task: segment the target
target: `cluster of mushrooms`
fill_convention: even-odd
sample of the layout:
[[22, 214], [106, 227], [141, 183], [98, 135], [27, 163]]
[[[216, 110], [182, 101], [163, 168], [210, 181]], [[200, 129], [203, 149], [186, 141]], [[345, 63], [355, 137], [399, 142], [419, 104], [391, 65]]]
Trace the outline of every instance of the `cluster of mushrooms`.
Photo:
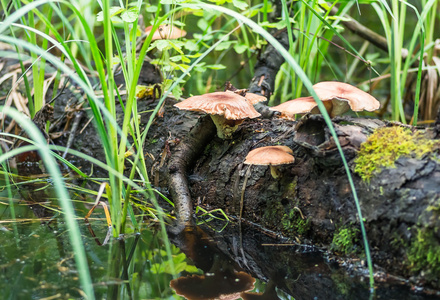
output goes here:
[[[233, 134], [244, 120], [248, 118], [256, 118], [260, 116], [253, 106], [255, 104], [261, 101], [266, 101], [265, 97], [246, 92], [246, 90], [237, 90], [233, 91], [227, 90], [224, 92], [217, 92], [191, 97], [175, 105], [180, 109], [200, 112], [204, 112], [210, 115], [217, 129], [217, 134], [220, 139], [231, 139]], [[380, 102], [369, 94], [349, 84], [335, 81], [324, 81], [316, 84], [312, 87], [324, 105], [329, 115], [333, 117], [340, 115], [350, 110], [357, 112], [365, 110], [370, 111], [377, 110], [380, 106]], [[245, 164], [256, 165], [270, 165], [271, 175], [275, 178], [280, 176], [276, 166], [294, 163], [293, 151], [288, 146], [267, 146], [254, 149], [246, 156]], [[271, 107], [270, 110], [280, 112], [279, 117], [290, 120], [295, 120], [295, 115], [309, 113], [313, 114], [320, 113], [317, 104], [312, 96], [299, 98], [285, 102], [277, 106]]]
[[[247, 90], [239, 90], [229, 85], [226, 91], [210, 93], [203, 95], [191, 97], [175, 105], [178, 109], [203, 112], [210, 115], [217, 129], [217, 136], [222, 139], [231, 139], [233, 134], [244, 120], [248, 118], [256, 118], [260, 116], [253, 106], [257, 102], [266, 101], [266, 97], [247, 92]], [[365, 110], [370, 111], [377, 110], [380, 106], [380, 102], [369, 94], [349, 84], [335, 81], [326, 81], [315, 84], [313, 88], [317, 95], [323, 103], [331, 118], [351, 110], [357, 112]], [[293, 151], [286, 146], [268, 146], [255, 149], [249, 152], [244, 163], [252, 165], [270, 165], [271, 175], [275, 178], [280, 177], [276, 166], [294, 163]], [[291, 100], [270, 108], [270, 110], [280, 112], [279, 117], [290, 120], [295, 120], [295, 115], [308, 113], [315, 114], [320, 112], [312, 95]], [[186, 35], [185, 31], [168, 24], [159, 26], [152, 36], [152, 40], [169, 39], [176, 39]], [[153, 26], [145, 28], [145, 33], [150, 34]]]

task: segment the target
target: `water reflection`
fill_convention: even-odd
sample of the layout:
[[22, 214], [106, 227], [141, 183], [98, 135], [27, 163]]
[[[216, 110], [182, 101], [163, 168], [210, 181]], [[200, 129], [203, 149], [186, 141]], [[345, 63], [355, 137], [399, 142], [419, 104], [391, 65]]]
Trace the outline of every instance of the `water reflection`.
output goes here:
[[[284, 241], [258, 231], [244, 223], [241, 228], [230, 223], [223, 232], [219, 232], [205, 227], [190, 227], [183, 230], [170, 230], [169, 237], [173, 244], [168, 244], [154, 222], [144, 223], [142, 232], [138, 233], [128, 226], [126, 236], [122, 239], [111, 238], [107, 245], [100, 246], [107, 233], [107, 224], [102, 209], [95, 212], [90, 222], [100, 243], [97, 243], [83, 220], [79, 220], [83, 240], [86, 250], [96, 298], [117, 299], [183, 299], [170, 288], [170, 284], [182, 296], [188, 288], [194, 294], [185, 296], [189, 299], [218, 299], [229, 294], [228, 299], [324, 299], [369, 299], [368, 281], [348, 273], [336, 263], [328, 260], [318, 249], [288, 244]], [[83, 297], [67, 231], [56, 199], [47, 198], [50, 194], [37, 194], [30, 191], [13, 194], [16, 219], [12, 221], [10, 207], [6, 202], [2, 206], [0, 238], [0, 287], [2, 291], [1, 299], [27, 299], [36, 298], [76, 299]], [[375, 299], [440, 299], [436, 295], [417, 294], [401, 283], [388, 280], [378, 284]], [[84, 216], [89, 209], [77, 195], [72, 195], [78, 216]], [[33, 195], [31, 204], [23, 199], [29, 194]], [[194, 285], [205, 290], [195, 291]], [[269, 282], [265, 288], [260, 282]], [[183, 287], [178, 287], [178, 282], [183, 282]], [[45, 202], [37, 204], [38, 198]], [[168, 246], [171, 256], [165, 250]], [[257, 290], [250, 291], [254, 285]]]
[[[378, 282], [375, 295], [371, 295], [369, 291], [368, 278], [354, 273], [350, 273], [335, 262], [328, 259], [319, 249], [306, 246], [289, 244], [284, 241], [256, 231], [254, 227], [243, 225], [241, 231], [239, 226], [230, 223], [222, 233], [213, 231], [206, 227], [187, 228], [180, 233], [170, 235], [171, 241], [177, 245], [195, 264], [205, 272], [205, 276], [220, 266], [226, 269], [236, 272], [246, 272], [253, 277], [269, 284], [258, 293], [243, 292], [239, 295], [235, 294], [227, 299], [283, 299], [407, 299], [440, 299], [437, 295], [418, 294], [411, 291], [409, 286], [404, 285], [402, 281], [388, 279], [384, 282]], [[184, 294], [177, 286], [177, 280], [171, 282], [171, 286], [188, 299], [225, 299], [220, 296], [208, 295], [204, 289], [197, 294], [195, 288], [192, 294]], [[210, 291], [215, 292], [213, 286]], [[188, 278], [193, 277], [183, 274]]]
[[237, 270], [237, 265], [217, 248], [213, 240], [210, 239], [207, 234], [198, 227], [188, 227], [172, 238], [172, 239], [189, 258], [200, 268], [204, 271], [204, 275], [189, 275], [183, 276], [171, 281], [170, 286], [175, 290], [177, 294], [183, 296], [189, 300], [216, 299], [239, 299], [242, 292], [253, 290], [255, 280], [252, 276], [240, 270]]

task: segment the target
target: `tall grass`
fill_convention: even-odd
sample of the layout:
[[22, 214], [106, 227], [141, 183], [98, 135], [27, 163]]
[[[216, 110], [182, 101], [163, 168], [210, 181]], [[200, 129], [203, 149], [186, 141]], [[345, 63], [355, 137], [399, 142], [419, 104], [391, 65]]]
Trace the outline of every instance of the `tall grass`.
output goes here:
[[[137, 122], [138, 118], [135, 106], [135, 88], [148, 46], [151, 40], [151, 34], [145, 41], [138, 59], [135, 54], [136, 30], [130, 31], [132, 26], [136, 27], [137, 17], [124, 23], [125, 33], [129, 35], [126, 40], [125, 50], [127, 55], [123, 54], [111, 20], [110, 9], [110, 1], [103, 1], [104, 29], [105, 46], [104, 57], [101, 56], [101, 52], [89, 23], [78, 9], [75, 2], [61, 1], [43, 1], [39, 0], [20, 7], [20, 2], [13, 3], [18, 9], [6, 18], [4, 22], [0, 23], [0, 41], [12, 44], [31, 53], [38, 73], [34, 73], [34, 84], [40, 84], [36, 79], [44, 78], [44, 74], [46, 63], [50, 63], [72, 79], [84, 90], [87, 95], [99, 136], [104, 148], [109, 171], [109, 180], [111, 184], [111, 195], [107, 195], [110, 203], [115, 237], [124, 232], [124, 218], [129, 214], [134, 217], [133, 212], [129, 213], [129, 195], [132, 187], [128, 184], [124, 186], [122, 176], [124, 171], [125, 155], [130, 121], [133, 117], [136, 130], [131, 128], [136, 143], [134, 148], [138, 150], [136, 161], [141, 163], [133, 165], [133, 169], [140, 169], [146, 186], [147, 196], [157, 207], [157, 211], [161, 212], [149, 183], [146, 169], [143, 158], [142, 143], [140, 143], [140, 126]], [[46, 144], [42, 149], [42, 158], [49, 164], [48, 168], [56, 186], [72, 242], [83, 288], [89, 299], [93, 299], [93, 291], [79, 231], [69, 199], [62, 182], [60, 172], [53, 162], [53, 158], [45, 159], [52, 153]], [[62, 21], [66, 20], [65, 16], [71, 14], [75, 19], [77, 26], [84, 34], [86, 38], [87, 47], [79, 46], [80, 52], [91, 56], [83, 57], [90, 67], [94, 62], [94, 69], [98, 73], [99, 81], [104, 97], [103, 103], [95, 96], [93, 88], [83, 68], [62, 36], [51, 22], [51, 15], [53, 11]], [[116, 122], [115, 97], [115, 86], [113, 76], [113, 46], [115, 41], [120, 56], [128, 91], [124, 120], [121, 129]], [[35, 15], [39, 18], [38, 24], [45, 24], [44, 32], [37, 30], [30, 30], [30, 36], [26, 41], [7, 34], [8, 28], [15, 32], [15, 21], [26, 17], [30, 20], [29, 25], [36, 25]], [[51, 38], [46, 38], [48, 32], [55, 37], [54, 44], [73, 65], [73, 70], [47, 51], [47, 43]], [[29, 127], [30, 120], [19, 122], [18, 114], [5, 107], [3, 112], [10, 115], [21, 125]], [[27, 131], [32, 131], [31, 136], [38, 140], [38, 144], [46, 141], [38, 135], [33, 134], [36, 129], [31, 128]], [[156, 20], [155, 29], [168, 16], [166, 15]], [[66, 25], [71, 34], [76, 37], [76, 33], [71, 26]], [[171, 258], [170, 244], [165, 244], [167, 252]], [[162, 225], [162, 235], [166, 237], [165, 227]], [[45, 10], [50, 12], [49, 17], [41, 12]], [[40, 39], [44, 41], [41, 46], [36, 42]], [[162, 212], [157, 215], [162, 220]], [[140, 186], [134, 185], [135, 188], [141, 190]], [[16, 154], [12, 150], [8, 155]], [[20, 151], [30, 150], [25, 147]], [[71, 24], [69, 19], [65, 24]], [[142, 2], [138, 1], [139, 8]], [[36, 108], [41, 105], [37, 103]]]
[[3, 163], [9, 158], [16, 154], [28, 151], [38, 151], [46, 168], [51, 176], [54, 187], [64, 213], [65, 222], [68, 229], [70, 239], [75, 255], [75, 259], [80, 277], [81, 286], [89, 299], [94, 299], [94, 294], [85, 252], [76, 218], [72, 204], [68, 193], [64, 185], [60, 171], [56, 162], [52, 155], [44, 137], [41, 133], [31, 121], [22, 117], [21, 113], [12, 108], [0, 107], [3, 113], [12, 118], [26, 131], [29, 136], [32, 136], [36, 146], [24, 146], [23, 149], [13, 150], [0, 156], [0, 162]]
[[[413, 124], [417, 124], [422, 70], [424, 60], [425, 46], [426, 42], [424, 37], [428, 37], [428, 47], [432, 42], [435, 23], [437, 4], [438, 1], [434, 0], [424, 1], [421, 14], [416, 7], [405, 1], [392, 0], [390, 8], [386, 1], [381, 0], [380, 4], [374, 3], [372, 4], [380, 20], [388, 42], [390, 67], [391, 79], [390, 78], [391, 96], [391, 119], [407, 123], [403, 105], [403, 96], [405, 92], [405, 85], [409, 71], [413, 64], [419, 59], [418, 65], [416, 91], [414, 102], [414, 107]], [[408, 20], [407, 9], [412, 9], [417, 19], [417, 25], [413, 28], [408, 28]], [[418, 51], [414, 52], [417, 46], [417, 40], [420, 41]], [[407, 54], [401, 50], [407, 49]], [[432, 50], [427, 52], [432, 56]]]

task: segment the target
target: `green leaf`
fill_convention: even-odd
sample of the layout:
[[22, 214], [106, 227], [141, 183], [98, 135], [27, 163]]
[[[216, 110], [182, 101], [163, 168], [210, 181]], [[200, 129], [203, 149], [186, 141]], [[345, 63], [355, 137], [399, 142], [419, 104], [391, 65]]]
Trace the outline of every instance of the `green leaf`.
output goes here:
[[147, 2], [146, 12], [153, 13], [157, 12], [157, 8], [158, 9], [156, 5], [149, 5]]
[[197, 21], [197, 26], [203, 31], [207, 30], [209, 26], [208, 22], [203, 18], [202, 18]]
[[214, 70], [218, 70], [225, 69], [226, 67], [225, 65], [221, 64], [213, 64], [211, 65], [207, 65], [206, 67]]
[[[110, 16], [112, 19], [113, 22], [113, 17], [119, 14], [125, 10], [121, 7], [117, 6], [114, 6], [109, 9], [110, 15]], [[100, 11], [97, 15], [97, 19], [95, 19], [99, 22], [102, 22], [104, 20], [103, 11]]]
[[190, 55], [186, 55], [186, 57], [191, 58], [197, 58], [201, 56], [203, 54], [199, 53], [197, 53]]
[[166, 49], [170, 49], [171, 47], [169, 43], [169, 40], [157, 40], [153, 42], [150, 47], [151, 48], [153, 49], [156, 48], [160, 51], [164, 51]]
[[185, 72], [189, 67], [189, 65], [185, 64], [177, 64], [170, 61], [169, 63], [171, 67], [172, 66], [175, 69], [179, 69], [180, 71]]
[[187, 40], [184, 45], [185, 49], [187, 49], [189, 51], [198, 51], [199, 49], [199, 45], [193, 40]]
[[235, 52], [239, 54], [240, 54], [247, 50], [248, 48], [249, 47], [245, 44], [235, 44], [234, 47]]
[[176, 86], [177, 87], [173, 88], [172, 93], [174, 97], [178, 100], [179, 100], [182, 94], [183, 93], [181, 88], [180, 85], [176, 85]]
[[122, 11], [121, 18], [124, 22], [131, 23], [135, 22], [138, 18], [139, 14], [138, 8], [137, 7], [133, 7], [123, 12]]
[[178, 52], [183, 55], [184, 54], [182, 50], [181, 51], [183, 44], [184, 46], [183, 42], [179, 41], [174, 41], [168, 40], [170, 46]]
[[262, 27], [271, 28], [275, 28], [279, 30], [286, 27], [286, 24], [284, 20], [281, 20], [281, 21], [273, 23], [271, 23], [267, 21], [263, 22], [259, 22], [259, 25]]
[[201, 73], [205, 72], [207, 69], [205, 65], [207, 64], [204, 62], [201, 63], [197, 64], [194, 68], [195, 71]]
[[197, 267], [193, 265], [187, 265], [185, 269], [185, 271], [192, 274], [195, 273], [199, 273], [199, 271]]
[[194, 39], [199, 40], [208, 41], [213, 39], [213, 35], [209, 34], [205, 34], [205, 35], [195, 33], [194, 36], [193, 34]]
[[233, 0], [232, 2], [234, 6], [241, 10], [245, 10], [248, 6], [248, 5], [245, 1], [237, 0]]
[[237, 43], [237, 41], [225, 41], [221, 43], [215, 48], [216, 51], [220, 51], [225, 50], [231, 48], [233, 44]]

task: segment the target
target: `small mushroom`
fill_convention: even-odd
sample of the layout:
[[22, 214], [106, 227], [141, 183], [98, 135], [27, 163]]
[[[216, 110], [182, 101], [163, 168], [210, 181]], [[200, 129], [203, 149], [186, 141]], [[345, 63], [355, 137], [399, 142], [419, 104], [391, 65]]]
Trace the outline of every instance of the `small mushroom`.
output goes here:
[[255, 118], [261, 116], [248, 101], [244, 97], [229, 91], [226, 92], [217, 92], [191, 97], [181, 102], [174, 105], [180, 109], [185, 110], [204, 112], [210, 115], [217, 129], [217, 135], [223, 139], [231, 139], [233, 132], [235, 132], [240, 124], [247, 118]]
[[[152, 41], [164, 39], [177, 39], [186, 36], [187, 32], [169, 24], [165, 24], [163, 25], [159, 25], [155, 32], [153, 34]], [[150, 34], [151, 30], [152, 30], [153, 26], [148, 26], [145, 30], [145, 34]]]
[[259, 165], [269, 165], [270, 167], [271, 174], [274, 179], [280, 177], [278, 166], [286, 164], [290, 164], [294, 162], [293, 151], [289, 147], [285, 146], [268, 146], [257, 148], [249, 152], [245, 160], [244, 164]]
[[[319, 98], [323, 103], [327, 111], [331, 117], [343, 114], [349, 110], [356, 111], [372, 111], [377, 110], [380, 106], [380, 102], [369, 94], [349, 84], [335, 81], [328, 81], [315, 84], [313, 88]], [[283, 103], [277, 106], [269, 108], [271, 110], [281, 112], [281, 117], [293, 120], [295, 114], [310, 113], [315, 114], [320, 112], [312, 96], [294, 99]]]

